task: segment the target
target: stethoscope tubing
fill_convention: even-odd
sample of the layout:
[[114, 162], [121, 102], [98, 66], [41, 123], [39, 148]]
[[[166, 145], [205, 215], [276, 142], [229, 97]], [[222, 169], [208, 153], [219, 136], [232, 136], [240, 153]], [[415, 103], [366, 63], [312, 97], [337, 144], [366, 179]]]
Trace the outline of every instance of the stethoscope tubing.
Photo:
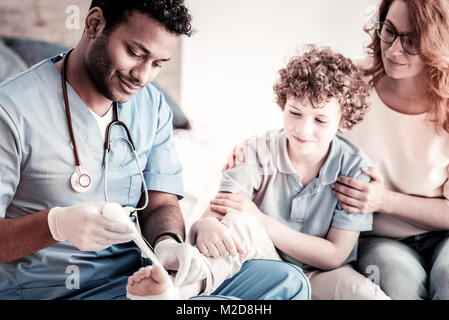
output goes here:
[[[66, 76], [67, 63], [69, 56], [73, 50], [72, 47], [66, 54], [63, 60], [61, 74], [63, 95], [67, 121], [70, 137], [73, 147], [73, 152], [75, 160], [76, 171], [71, 178], [71, 184], [75, 191], [80, 192], [87, 191], [91, 184], [91, 176], [81, 169], [81, 164], [76, 144], [76, 140], [74, 134], [69, 103], [67, 91]], [[132, 211], [137, 211], [144, 210], [147, 206], [149, 201], [148, 196], [147, 187], [136, 149], [128, 127], [122, 121], [118, 120], [118, 103], [114, 101], [113, 104], [114, 120], [107, 126], [105, 135], [104, 150], [105, 151], [103, 164], [105, 169], [104, 182], [104, 193], [105, 201], [109, 202], [107, 193], [108, 179], [108, 164], [109, 152], [111, 151], [110, 132], [111, 128], [115, 125], [121, 126], [126, 131], [127, 138], [120, 137], [127, 141], [131, 148], [137, 164], [144, 188], [145, 198], [145, 202], [143, 206], [139, 208], [136, 208]], [[88, 184], [83, 186], [82, 179], [88, 177]], [[72, 180], [77, 180], [78, 185], [75, 187]], [[76, 179], [72, 177], [77, 174]]]

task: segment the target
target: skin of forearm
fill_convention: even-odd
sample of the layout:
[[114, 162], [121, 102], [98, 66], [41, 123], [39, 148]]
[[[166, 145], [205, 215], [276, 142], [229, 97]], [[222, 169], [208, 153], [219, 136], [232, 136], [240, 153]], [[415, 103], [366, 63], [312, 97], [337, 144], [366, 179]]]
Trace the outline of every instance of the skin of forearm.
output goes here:
[[276, 220], [264, 215], [262, 223], [266, 230], [275, 247], [297, 260], [322, 270], [331, 270], [340, 267], [346, 260], [349, 254], [344, 253], [332, 242], [326, 239], [313, 236], [296, 231], [284, 225]]
[[420, 228], [431, 230], [449, 230], [449, 203], [446, 203], [446, 199], [436, 198], [428, 198], [409, 195], [397, 192], [390, 191], [387, 198], [386, 204], [381, 212], [396, 217]]
[[50, 232], [47, 219], [49, 210], [45, 210], [19, 218], [6, 218], [0, 219], [0, 263], [4, 263], [9, 262], [33, 253], [57, 243], [53, 238]]
[[[153, 244], [156, 237], [164, 232], [168, 232], [177, 233], [183, 239], [185, 239], [185, 226], [183, 217], [179, 206], [169, 204], [171, 205], [165, 205], [143, 214], [139, 214], [140, 225], [143, 236], [148, 240], [150, 244]], [[159, 237], [157, 242], [171, 238], [170, 236]]]

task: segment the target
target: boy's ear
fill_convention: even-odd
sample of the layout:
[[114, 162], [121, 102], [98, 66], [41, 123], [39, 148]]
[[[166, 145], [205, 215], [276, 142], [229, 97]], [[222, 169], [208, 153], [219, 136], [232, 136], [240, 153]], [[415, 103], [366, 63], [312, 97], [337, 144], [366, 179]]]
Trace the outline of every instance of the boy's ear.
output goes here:
[[340, 122], [339, 126], [338, 131], [343, 133], [348, 131], [349, 129], [346, 127], [343, 117], [342, 118], [340, 121]]

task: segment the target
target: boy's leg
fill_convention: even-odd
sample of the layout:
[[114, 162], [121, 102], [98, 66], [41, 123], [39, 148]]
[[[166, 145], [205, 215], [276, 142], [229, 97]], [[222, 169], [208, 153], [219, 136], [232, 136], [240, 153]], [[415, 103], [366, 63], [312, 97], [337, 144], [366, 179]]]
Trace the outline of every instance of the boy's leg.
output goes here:
[[[279, 256], [276, 251], [264, 228], [253, 216], [243, 213], [228, 213], [221, 222], [233, 231], [236, 238], [242, 245], [245, 253], [236, 256], [220, 257], [215, 258], [209, 257], [204, 257], [209, 266], [210, 273], [206, 280], [204, 294], [210, 294], [215, 290], [214, 294], [224, 296], [235, 297], [239, 299], [310, 299], [310, 284], [300, 268], [286, 262], [267, 260], [250, 260], [254, 259], [267, 259], [280, 260]], [[195, 294], [189, 289], [181, 286], [178, 291], [178, 299]], [[147, 277], [144, 282], [150, 282], [151, 278]], [[148, 288], [152, 290], [153, 284], [149, 283]], [[194, 284], [194, 288], [200, 288]]]
[[306, 272], [312, 287], [312, 300], [390, 300], [390, 298], [381, 290], [379, 286], [353, 269], [351, 266], [345, 266], [329, 271], [316, 271]]
[[310, 283], [300, 267], [286, 262], [275, 260], [254, 259], [244, 263], [240, 271], [230, 279], [227, 280], [210, 295], [204, 295], [192, 298], [192, 300], [207, 300], [214, 299], [227, 300], [231, 299], [252, 300], [309, 300], [311, 292]]
[[303, 300], [310, 299], [310, 283], [300, 267], [286, 262], [282, 262], [271, 240], [263, 227], [256, 218], [247, 213], [229, 213], [222, 219], [222, 223], [232, 230], [236, 238], [242, 245], [245, 253], [234, 257], [207, 258], [213, 278], [209, 280], [205, 291], [206, 295], [212, 291], [214, 296], [201, 296], [193, 299], [225, 299], [234, 298], [248, 300]]
[[211, 272], [206, 282], [205, 294], [210, 294], [222, 284], [225, 280], [230, 278], [236, 274], [241, 268], [244, 262], [253, 259], [262, 259], [281, 260], [271, 240], [268, 236], [264, 228], [255, 217], [248, 214], [247, 213], [229, 213], [220, 221], [232, 231], [235, 237], [243, 247], [244, 253], [235, 256], [219, 257], [205, 257]]

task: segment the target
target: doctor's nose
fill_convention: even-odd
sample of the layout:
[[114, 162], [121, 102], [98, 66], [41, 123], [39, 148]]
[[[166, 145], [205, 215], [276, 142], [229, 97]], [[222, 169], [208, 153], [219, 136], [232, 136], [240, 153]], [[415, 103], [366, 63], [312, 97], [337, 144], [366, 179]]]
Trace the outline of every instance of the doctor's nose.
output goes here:
[[154, 67], [151, 62], [147, 62], [140, 65], [136, 67], [131, 70], [130, 74], [134, 79], [138, 80], [140, 86], [144, 86], [153, 81], [157, 76], [159, 72], [159, 69]]

